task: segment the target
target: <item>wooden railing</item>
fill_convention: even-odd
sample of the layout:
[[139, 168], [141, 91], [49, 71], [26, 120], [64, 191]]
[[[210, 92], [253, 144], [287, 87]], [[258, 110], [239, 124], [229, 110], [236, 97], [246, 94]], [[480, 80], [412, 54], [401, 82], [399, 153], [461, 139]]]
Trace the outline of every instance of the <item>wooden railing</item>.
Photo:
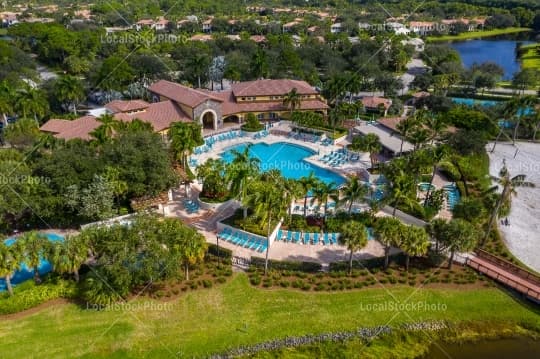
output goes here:
[[537, 275], [514, 264], [506, 260], [496, 256], [486, 251], [479, 249], [475, 251], [478, 257], [499, 267], [504, 269], [509, 272], [515, 275], [536, 285], [540, 285], [540, 276]]

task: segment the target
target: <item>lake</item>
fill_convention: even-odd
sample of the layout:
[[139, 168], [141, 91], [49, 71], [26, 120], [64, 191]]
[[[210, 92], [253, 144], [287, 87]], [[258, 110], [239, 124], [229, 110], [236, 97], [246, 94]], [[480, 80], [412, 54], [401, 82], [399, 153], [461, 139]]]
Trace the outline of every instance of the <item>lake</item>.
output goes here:
[[481, 63], [489, 61], [494, 62], [503, 68], [505, 72], [504, 76], [504, 80], [510, 80], [515, 72], [519, 71], [521, 66], [516, 56], [519, 44], [529, 44], [534, 42], [526, 39], [519, 39], [504, 37], [494, 37], [492, 38], [478, 39], [472, 40], [451, 42], [450, 46], [459, 52], [463, 63], [466, 68], [470, 68], [473, 63]]
[[472, 359], [516, 358], [517, 359], [540, 358], [540, 342], [530, 338], [520, 337], [510, 338], [491, 340], [485, 340], [473, 343], [459, 344], [452, 344], [440, 343], [432, 345], [429, 353], [422, 359], [445, 359], [449, 358]]

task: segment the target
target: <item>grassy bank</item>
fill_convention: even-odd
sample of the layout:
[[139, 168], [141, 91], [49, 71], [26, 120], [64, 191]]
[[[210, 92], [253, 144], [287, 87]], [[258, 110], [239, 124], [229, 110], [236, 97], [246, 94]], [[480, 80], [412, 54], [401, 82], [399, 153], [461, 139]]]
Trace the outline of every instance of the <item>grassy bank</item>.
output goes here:
[[523, 68], [533, 68], [540, 69], [540, 44], [536, 43], [536, 44], [527, 45], [520, 48], [525, 51], [521, 57], [522, 64]]
[[444, 41], [454, 41], [472, 39], [488, 37], [509, 34], [525, 32], [532, 30], [528, 28], [521, 28], [511, 27], [513, 28], [498, 29], [482, 31], [465, 32], [458, 35], [435, 36], [431, 36], [427, 37], [427, 41], [431, 42]]
[[[47, 308], [36, 314], [14, 320], [0, 319], [0, 351], [4, 358], [18, 358], [38, 355], [45, 357], [143, 357], [202, 356], [236, 347], [288, 336], [348, 330], [387, 324], [395, 325], [412, 321], [449, 320], [458, 323], [464, 321], [490, 321], [514, 323], [526, 323], [529, 327], [540, 328], [540, 318], [538, 311], [518, 302], [500, 290], [493, 288], [470, 290], [415, 289], [408, 287], [392, 289], [390, 294], [383, 288], [364, 289], [359, 291], [332, 293], [305, 293], [287, 290], [263, 290], [251, 287], [245, 274], [237, 274], [230, 283], [206, 290], [189, 292], [167, 302], [139, 300], [130, 303], [130, 307], [98, 312], [83, 309], [73, 304]], [[445, 305], [445, 310], [429, 310], [407, 309], [403, 312], [365, 309], [369, 305], [393, 302], [393, 295], [399, 301], [420, 302]]]

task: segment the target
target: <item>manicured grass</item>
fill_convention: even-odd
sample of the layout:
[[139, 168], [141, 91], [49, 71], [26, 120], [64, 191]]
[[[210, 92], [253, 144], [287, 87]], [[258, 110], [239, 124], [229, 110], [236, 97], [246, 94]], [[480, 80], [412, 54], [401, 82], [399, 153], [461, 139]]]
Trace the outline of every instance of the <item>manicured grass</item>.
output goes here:
[[525, 323], [530, 327], [540, 329], [540, 317], [537, 312], [499, 290], [491, 287], [477, 290], [417, 290], [409, 287], [395, 288], [390, 291], [400, 302], [411, 296], [409, 303], [421, 302], [445, 305], [447, 310], [409, 310], [405, 312], [365, 310], [367, 304], [393, 302], [392, 298], [385, 289], [379, 288], [337, 293], [305, 293], [287, 290], [264, 290], [253, 288], [244, 274], [238, 274], [227, 284], [207, 290], [191, 292], [169, 302], [146, 301], [141, 299], [129, 304], [168, 304], [160, 310], [130, 308], [98, 312], [86, 310], [71, 304], [48, 308], [36, 314], [15, 320], [0, 320], [0, 352], [3, 358], [22, 358], [38, 355], [42, 357], [124, 357], [197, 357], [239, 346], [287, 336], [343, 330], [351, 330], [361, 327], [429, 320], [514, 322]]
[[0, 28], [0, 36], [8, 35], [7, 34], [7, 29], [3, 28]]
[[531, 44], [533, 45], [529, 45], [522, 47], [528, 50], [522, 55], [521, 59], [523, 68], [533, 68], [540, 69], [540, 44]]
[[511, 27], [513, 28], [499, 29], [481, 31], [465, 32], [458, 35], [435, 36], [431, 36], [427, 37], [427, 41], [433, 42], [440, 41], [446, 41], [463, 40], [480, 38], [500, 35], [516, 33], [523, 32], [527, 32], [532, 29], [526, 28], [519, 28]]

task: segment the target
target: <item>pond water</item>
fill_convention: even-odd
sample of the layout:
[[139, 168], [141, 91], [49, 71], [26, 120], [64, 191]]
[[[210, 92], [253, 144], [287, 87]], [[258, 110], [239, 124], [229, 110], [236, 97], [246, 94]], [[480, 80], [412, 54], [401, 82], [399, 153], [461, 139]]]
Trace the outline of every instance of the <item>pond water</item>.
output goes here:
[[540, 358], [540, 341], [534, 340], [530, 338], [520, 337], [512, 338], [492, 340], [487, 340], [478, 342], [462, 344], [452, 344], [440, 343], [432, 345], [429, 353], [422, 359], [445, 359], [449, 358], [472, 359], [516, 358], [517, 359]]
[[520, 44], [529, 44], [534, 42], [527, 39], [515, 39], [504, 37], [492, 37], [494, 38], [476, 39], [472, 40], [451, 42], [450, 46], [459, 52], [464, 66], [469, 69], [474, 62], [479, 64], [488, 61], [496, 63], [504, 69], [505, 73], [503, 79], [507, 80], [511, 79], [513, 74], [520, 70], [521, 65], [517, 58], [517, 49]]

